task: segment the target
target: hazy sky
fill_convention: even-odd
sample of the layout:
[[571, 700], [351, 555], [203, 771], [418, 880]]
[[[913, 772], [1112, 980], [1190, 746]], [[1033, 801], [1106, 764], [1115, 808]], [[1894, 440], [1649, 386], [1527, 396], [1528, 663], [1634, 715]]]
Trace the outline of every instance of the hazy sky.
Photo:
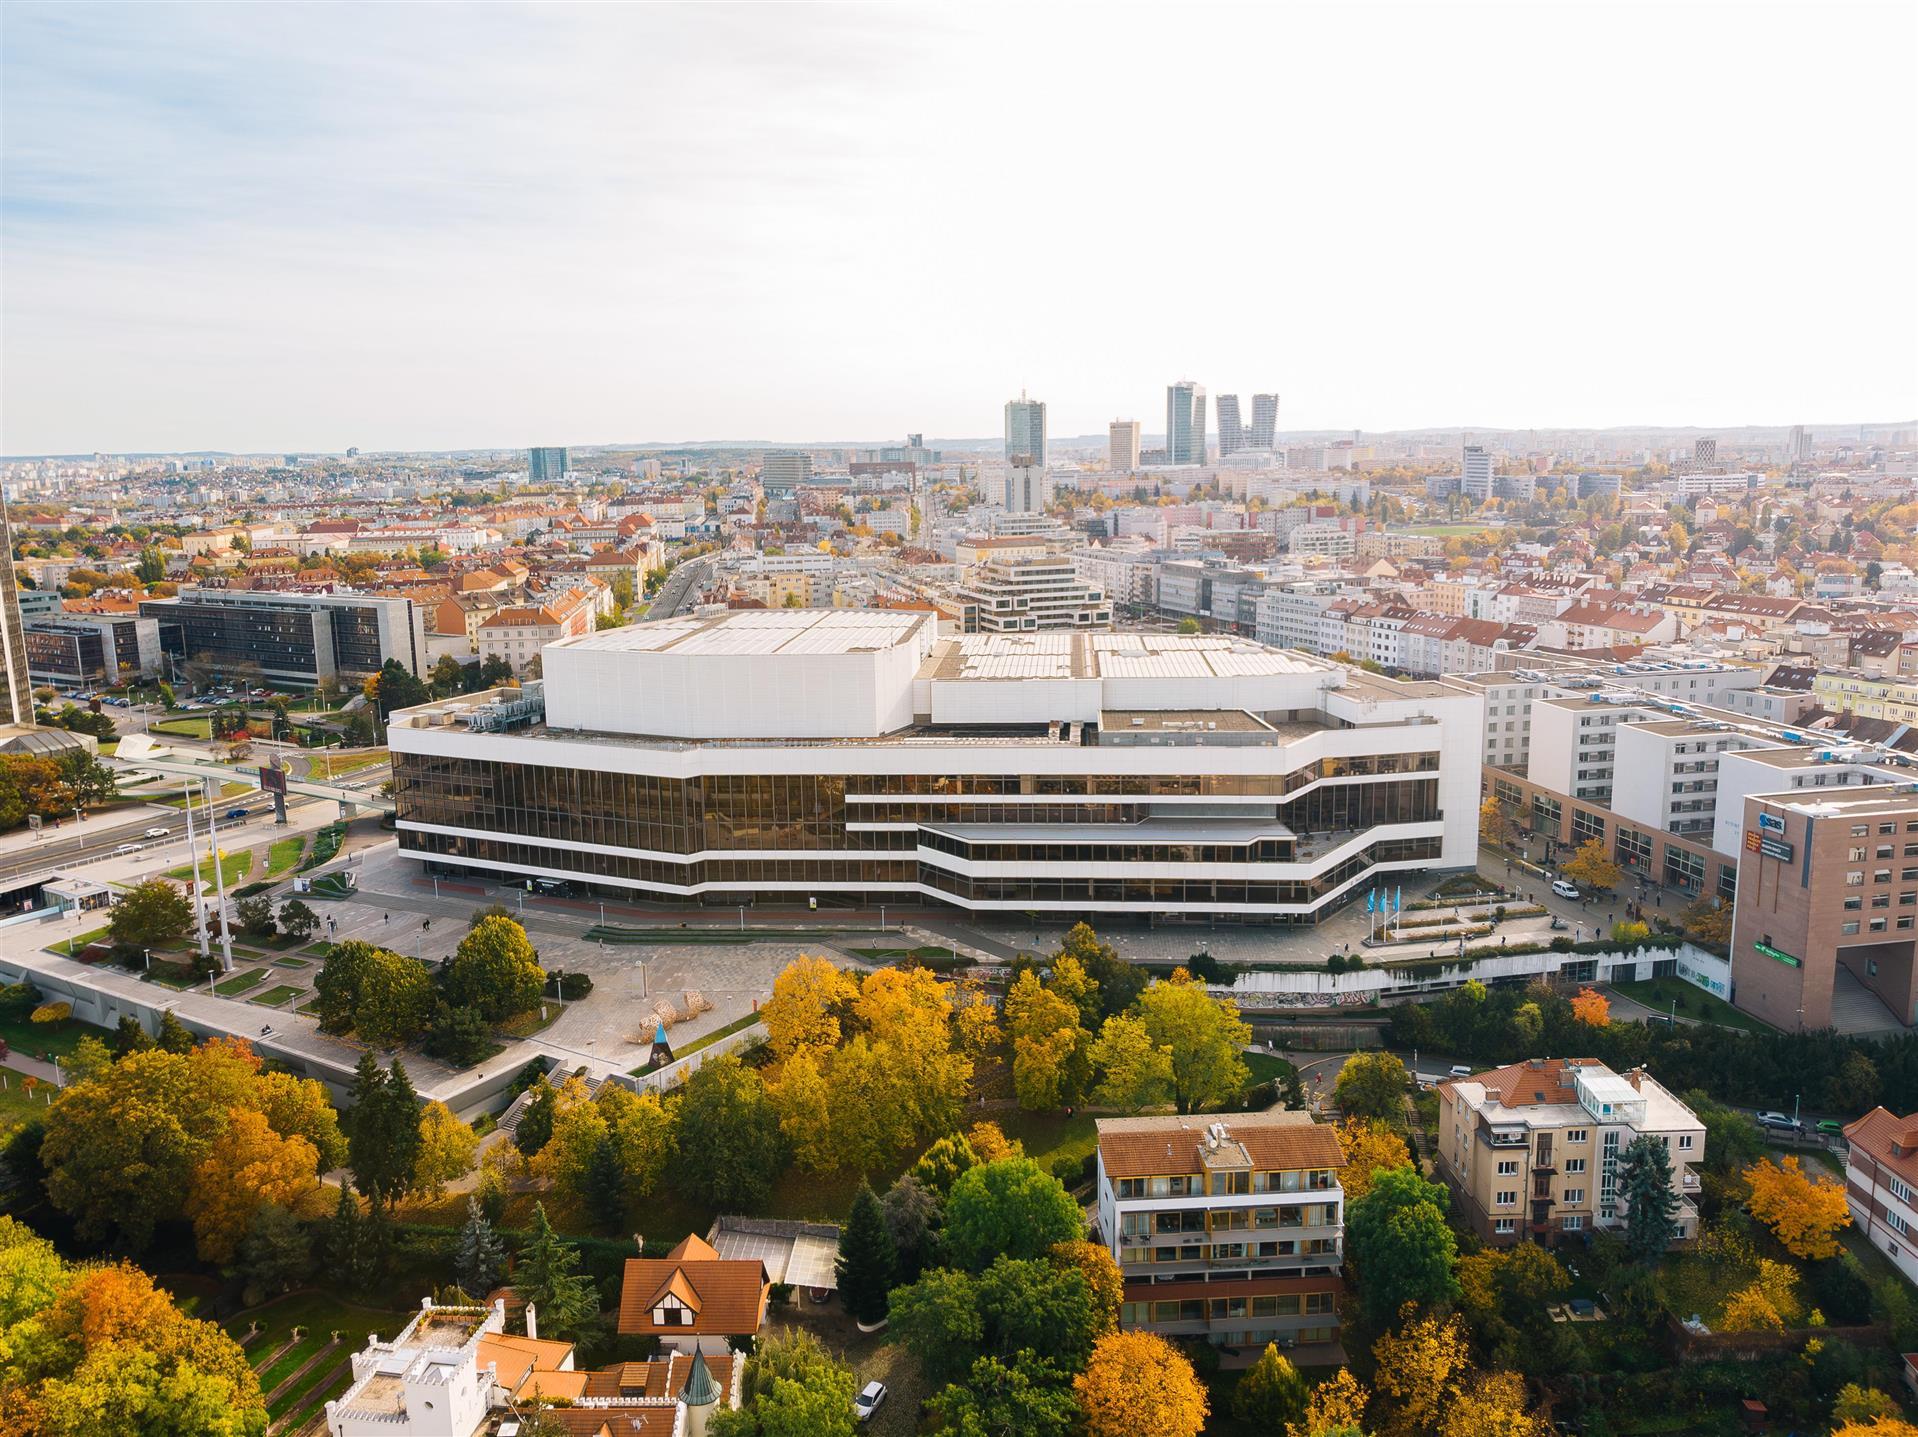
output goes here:
[[953, 7], [94, 6], [9, 2], [0, 11], [0, 452], [474, 447], [748, 438], [806, 441], [997, 433], [1004, 401], [1023, 386], [1048, 401], [1054, 434], [1100, 431], [1115, 416], [1163, 427], [1165, 383], [1189, 375], [1216, 392], [1279, 389], [1284, 428], [1892, 420], [1918, 413], [1918, 133], [1909, 108], [1918, 7], [1700, 5]]

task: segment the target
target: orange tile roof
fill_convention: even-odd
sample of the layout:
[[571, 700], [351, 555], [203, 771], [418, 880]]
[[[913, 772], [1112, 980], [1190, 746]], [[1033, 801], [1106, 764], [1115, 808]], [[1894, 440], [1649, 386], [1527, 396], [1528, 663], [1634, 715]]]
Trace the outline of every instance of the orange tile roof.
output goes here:
[[512, 1391], [516, 1400], [523, 1400], [536, 1396], [552, 1401], [573, 1401], [584, 1395], [587, 1387], [587, 1374], [579, 1371], [560, 1371], [535, 1369]]
[[1457, 1080], [1445, 1079], [1438, 1084], [1439, 1089], [1448, 1092], [1459, 1080], [1479, 1083], [1505, 1107], [1576, 1104], [1578, 1100], [1576, 1089], [1567, 1070], [1582, 1067], [1604, 1067], [1599, 1060], [1592, 1058], [1538, 1060], [1539, 1066], [1534, 1066], [1532, 1060], [1523, 1060]]
[[1308, 1121], [1275, 1121], [1269, 1114], [1222, 1114], [1167, 1118], [1144, 1128], [1129, 1130], [1102, 1121], [1098, 1135], [1099, 1150], [1108, 1176], [1117, 1177], [1203, 1173], [1200, 1152], [1208, 1124], [1223, 1121], [1230, 1139], [1243, 1144], [1257, 1170], [1280, 1170], [1343, 1167], [1343, 1155], [1332, 1127]]
[[[1918, 1114], [1900, 1118], [1881, 1105], [1844, 1128], [1844, 1136], [1853, 1146], [1862, 1148], [1877, 1162], [1914, 1186], [1918, 1186]], [[1891, 1151], [1894, 1143], [1902, 1150], [1897, 1155]]]
[[[668, 1351], [652, 1361], [622, 1363], [588, 1371], [584, 1395], [595, 1398], [638, 1397], [658, 1398], [678, 1395], [688, 1380], [692, 1364], [691, 1357]], [[730, 1390], [733, 1354], [709, 1354], [704, 1357], [709, 1371], [722, 1392]]]
[[[670, 1257], [663, 1259], [627, 1259], [623, 1276], [618, 1331], [622, 1334], [748, 1335], [757, 1333], [763, 1323], [770, 1287], [764, 1264], [756, 1260], [688, 1257], [682, 1260]], [[695, 1313], [691, 1325], [661, 1326], [653, 1323], [652, 1308], [665, 1290], [673, 1290]], [[677, 1251], [688, 1250], [684, 1242]], [[701, 1241], [699, 1247], [712, 1251]]]

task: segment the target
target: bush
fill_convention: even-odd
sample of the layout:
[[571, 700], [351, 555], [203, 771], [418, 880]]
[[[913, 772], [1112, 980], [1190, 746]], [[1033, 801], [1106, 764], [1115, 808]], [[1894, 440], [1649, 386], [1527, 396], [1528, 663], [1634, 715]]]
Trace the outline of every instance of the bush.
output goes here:
[[44, 994], [28, 980], [0, 988], [0, 1020], [17, 1022], [25, 1019], [41, 1004]]
[[573, 1001], [587, 997], [593, 991], [593, 982], [589, 974], [577, 972], [566, 972], [560, 975], [558, 984], [560, 996], [563, 1000]]
[[50, 1025], [65, 1022], [72, 1017], [72, 1004], [65, 1001], [57, 1001], [36, 1006], [30, 1014], [30, 1021], [35, 1024]]
[[469, 1067], [485, 1059], [494, 1049], [491, 1027], [477, 1010], [467, 1007], [453, 1007], [442, 1003], [421, 1043], [424, 1052], [458, 1067]]

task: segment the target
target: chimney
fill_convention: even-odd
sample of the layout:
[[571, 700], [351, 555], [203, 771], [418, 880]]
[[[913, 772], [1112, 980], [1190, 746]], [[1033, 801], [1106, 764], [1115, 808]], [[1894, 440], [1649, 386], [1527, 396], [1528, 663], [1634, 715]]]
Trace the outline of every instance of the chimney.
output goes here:
[[525, 1307], [525, 1335], [530, 1339], [537, 1340], [538, 1336], [535, 1304], [528, 1302]]

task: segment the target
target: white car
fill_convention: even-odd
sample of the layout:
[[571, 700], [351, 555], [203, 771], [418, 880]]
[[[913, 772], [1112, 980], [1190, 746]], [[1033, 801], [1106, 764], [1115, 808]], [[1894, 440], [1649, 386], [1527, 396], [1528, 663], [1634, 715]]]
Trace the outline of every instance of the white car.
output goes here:
[[151, 840], [164, 840], [171, 836], [169, 828], [155, 826], [145, 830], [144, 837]]
[[144, 844], [128, 842], [119, 845], [112, 850], [115, 857], [139, 852], [143, 850]]
[[1582, 895], [1576, 886], [1568, 880], [1558, 879], [1552, 882], [1551, 891], [1559, 897], [1574, 901], [1579, 901]]
[[883, 1402], [889, 1393], [884, 1383], [875, 1380], [867, 1384], [856, 1397], [854, 1404], [855, 1420], [862, 1422], [867, 1421]]

